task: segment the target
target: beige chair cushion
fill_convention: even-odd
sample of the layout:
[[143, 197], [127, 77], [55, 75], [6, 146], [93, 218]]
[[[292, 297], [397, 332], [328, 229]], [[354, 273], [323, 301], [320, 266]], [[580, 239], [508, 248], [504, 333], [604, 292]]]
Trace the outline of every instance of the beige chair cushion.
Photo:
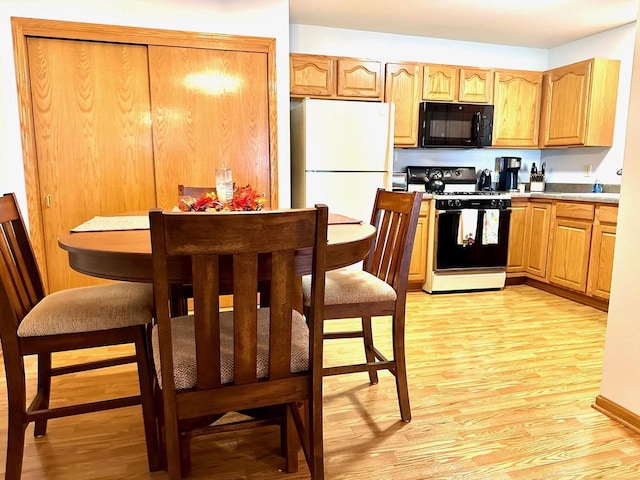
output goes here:
[[131, 283], [122, 283], [76, 288], [56, 292], [46, 296], [24, 317], [17, 330], [18, 336], [23, 337], [45, 336], [106, 330], [148, 323], [153, 319], [153, 289], [151, 284]]
[[[350, 268], [343, 268], [326, 272], [325, 283], [325, 305], [332, 305], [389, 301], [394, 301], [398, 298], [395, 290], [390, 285], [371, 274], [367, 272]], [[310, 305], [311, 285], [311, 276], [306, 275], [302, 279], [302, 286], [304, 303], [305, 307]]]
[[[175, 389], [187, 389], [195, 387], [197, 382], [197, 377], [195, 343], [195, 327], [193, 315], [172, 318], [172, 336]], [[299, 313], [294, 310], [292, 321], [292, 337], [291, 372], [296, 373], [308, 370], [309, 360], [309, 333], [305, 318]], [[220, 313], [221, 329], [221, 380], [223, 384], [232, 382], [234, 365], [233, 352], [233, 311]], [[257, 372], [258, 378], [268, 378], [269, 344], [269, 308], [263, 308], [258, 310], [258, 339]], [[152, 344], [154, 363], [159, 384], [162, 388], [162, 381], [159, 346], [158, 329], [157, 325], [153, 327], [152, 338]]]

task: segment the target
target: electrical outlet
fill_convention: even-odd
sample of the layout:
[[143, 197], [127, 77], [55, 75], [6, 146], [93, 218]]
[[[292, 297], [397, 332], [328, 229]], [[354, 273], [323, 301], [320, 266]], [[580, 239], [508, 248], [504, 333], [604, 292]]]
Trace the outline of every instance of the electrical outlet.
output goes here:
[[585, 177], [590, 177], [592, 172], [592, 168], [591, 164], [586, 164], [584, 168]]

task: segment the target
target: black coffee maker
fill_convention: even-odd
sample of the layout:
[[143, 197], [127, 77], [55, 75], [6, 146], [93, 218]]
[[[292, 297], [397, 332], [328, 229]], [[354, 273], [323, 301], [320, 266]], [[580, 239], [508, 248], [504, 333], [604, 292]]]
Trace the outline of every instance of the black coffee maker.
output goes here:
[[521, 166], [521, 157], [498, 157], [499, 169], [498, 190], [505, 191], [518, 191], [518, 173]]

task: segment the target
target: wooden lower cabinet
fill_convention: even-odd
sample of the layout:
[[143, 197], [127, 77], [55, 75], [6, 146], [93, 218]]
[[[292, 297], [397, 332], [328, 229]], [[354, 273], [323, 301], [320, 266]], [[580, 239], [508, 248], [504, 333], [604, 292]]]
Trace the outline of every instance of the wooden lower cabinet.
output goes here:
[[549, 263], [549, 283], [561, 286], [586, 294], [586, 286], [587, 282], [592, 229], [592, 222], [586, 221], [561, 218], [556, 218], [552, 227]]
[[424, 283], [426, 279], [426, 265], [427, 245], [429, 230], [429, 219], [430, 201], [428, 200], [422, 202], [418, 220], [409, 271], [408, 283]]
[[527, 229], [528, 249], [525, 260], [525, 271], [527, 275], [542, 281], [546, 278], [551, 212], [551, 202], [530, 201], [527, 223]]
[[568, 288], [582, 293], [586, 293], [592, 232], [595, 208], [594, 204], [577, 202], [555, 202], [552, 228], [550, 236], [549, 265], [549, 283]]
[[610, 295], [617, 222], [617, 206], [603, 206], [596, 206], [596, 219], [594, 223], [592, 235], [591, 253], [589, 261], [589, 271], [587, 289], [588, 295], [606, 300], [609, 300]]
[[518, 201], [512, 199], [509, 238], [509, 246], [506, 273], [525, 273], [526, 256], [529, 245], [527, 238], [527, 219], [530, 205], [528, 200]]

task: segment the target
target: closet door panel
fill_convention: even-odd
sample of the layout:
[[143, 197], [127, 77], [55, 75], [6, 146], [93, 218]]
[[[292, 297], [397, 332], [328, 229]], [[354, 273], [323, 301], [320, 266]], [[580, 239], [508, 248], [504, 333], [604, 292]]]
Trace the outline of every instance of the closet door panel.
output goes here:
[[58, 234], [95, 216], [147, 210], [155, 206], [147, 51], [146, 46], [43, 38], [28, 38], [29, 69], [38, 170], [39, 193], [43, 214], [43, 239], [50, 291], [97, 283], [101, 281], [73, 272], [68, 265], [67, 253], [57, 246]]
[[267, 54], [260, 53], [176, 47], [149, 46], [149, 59], [156, 186], [159, 207], [170, 208], [177, 204], [177, 184], [197, 186], [215, 186], [215, 167], [231, 167], [236, 186], [250, 185], [270, 199], [270, 171], [267, 72]]

